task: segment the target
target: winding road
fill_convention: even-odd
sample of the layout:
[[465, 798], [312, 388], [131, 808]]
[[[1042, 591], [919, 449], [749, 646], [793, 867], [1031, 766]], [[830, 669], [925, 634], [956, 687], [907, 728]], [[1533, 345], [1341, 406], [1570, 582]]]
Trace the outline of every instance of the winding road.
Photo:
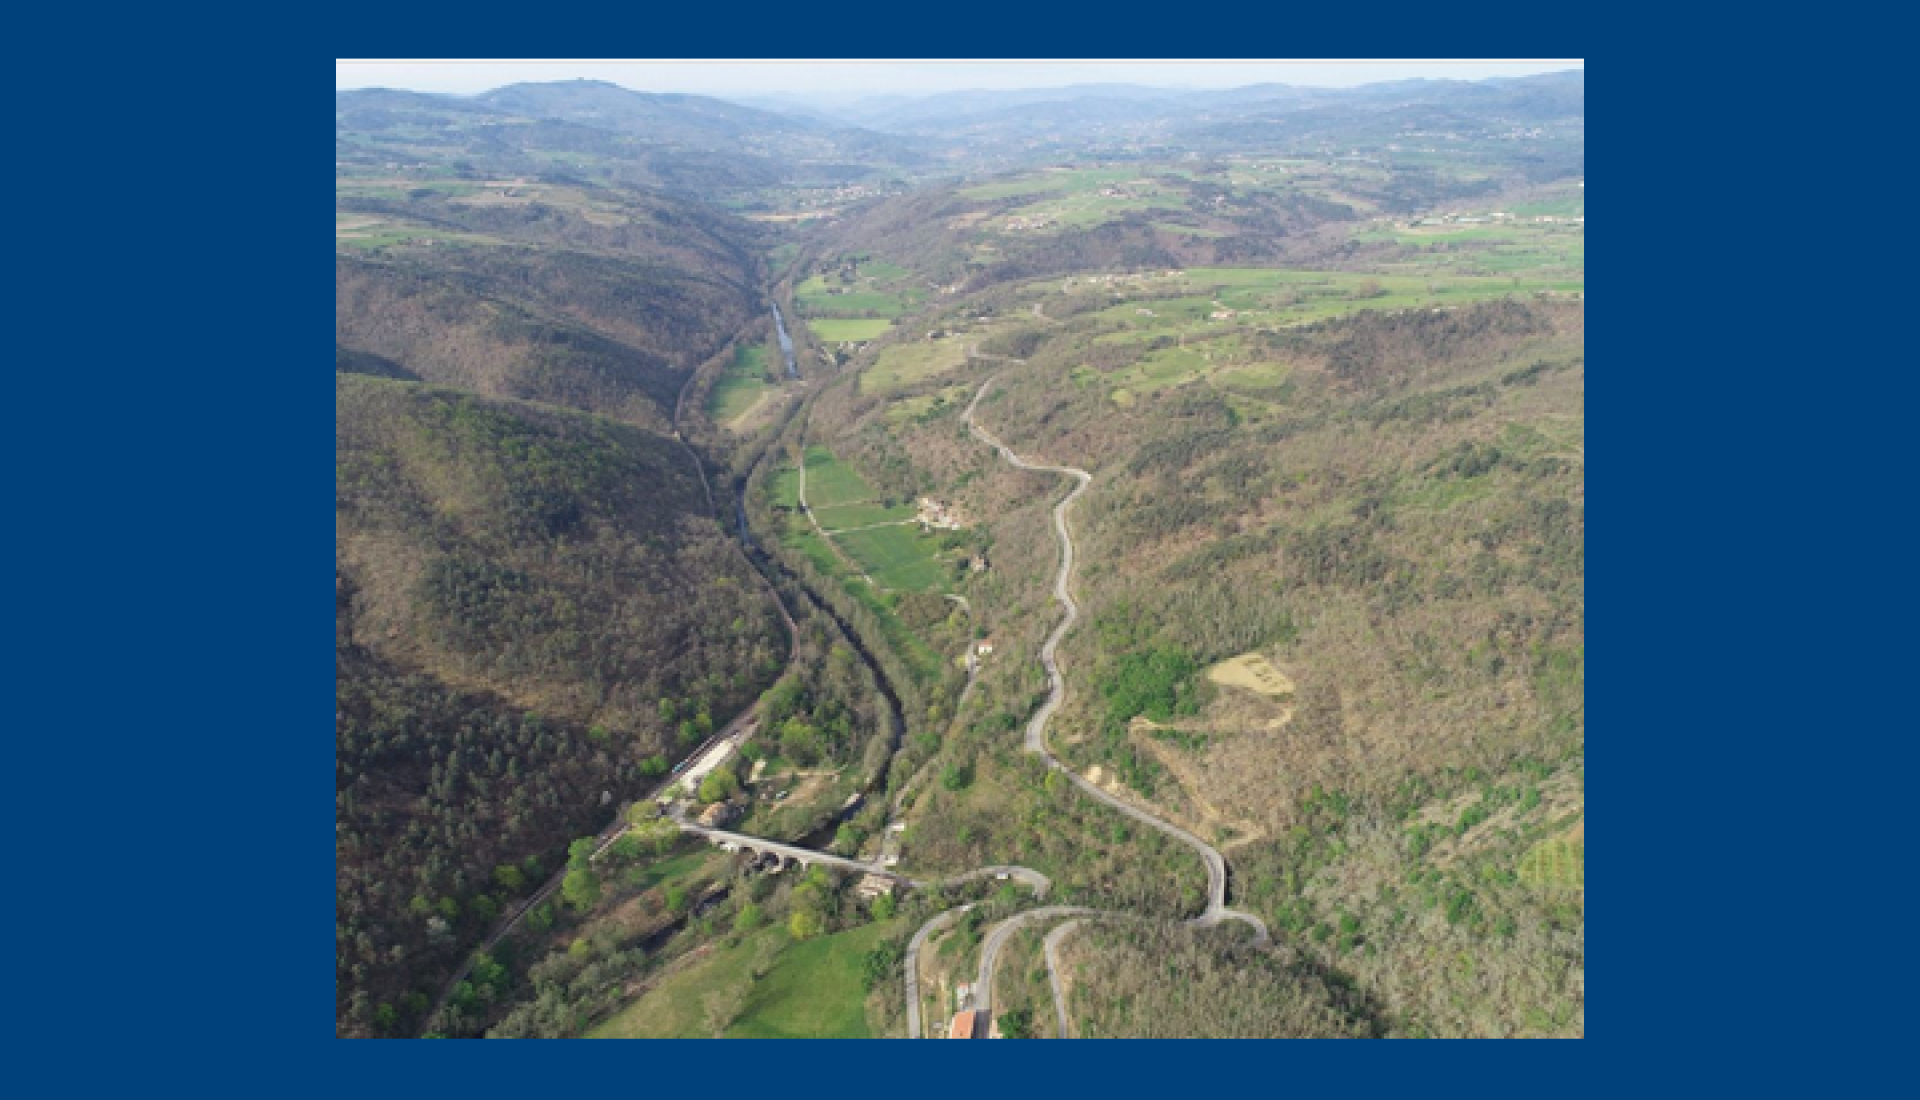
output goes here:
[[994, 926], [985, 939], [981, 951], [980, 965], [974, 991], [976, 1005], [990, 1010], [992, 1003], [991, 990], [999, 954], [1013, 935], [1030, 923], [1062, 917], [1080, 917], [1093, 915], [1096, 911], [1088, 908], [1071, 906], [1048, 906], [1021, 912]]
[[920, 1001], [918, 957], [927, 939], [973, 908], [972, 903], [942, 912], [926, 922], [911, 939], [905, 957], [905, 982], [906, 990], [908, 1039], [924, 1038]]
[[978, 423], [976, 416], [979, 403], [998, 379], [997, 375], [985, 381], [966, 410], [965, 419], [973, 436], [996, 449], [1004, 460], [1018, 468], [1073, 477], [1078, 484], [1053, 509], [1053, 524], [1062, 546], [1061, 562], [1053, 591], [1066, 613], [1042, 646], [1040, 657], [1050, 681], [1050, 695], [1027, 723], [1025, 749], [1041, 756], [1049, 767], [1061, 773], [1087, 795], [1148, 826], [1177, 839], [1200, 854], [1208, 873], [1208, 902], [1203, 912], [1189, 923], [1199, 927], [1212, 927], [1227, 919], [1241, 921], [1254, 927], [1257, 943], [1270, 943], [1270, 933], [1258, 916], [1226, 907], [1228, 878], [1225, 860], [1218, 851], [1194, 834], [1113, 795], [1083, 778], [1048, 751], [1045, 737], [1047, 724], [1064, 700], [1066, 684], [1057, 659], [1058, 645], [1077, 621], [1079, 610], [1070, 590], [1077, 551], [1066, 518], [1068, 510], [1091, 485], [1091, 475], [1079, 468], [1030, 462], [1017, 454]]
[[1051, 930], [1043, 941], [1043, 954], [1052, 997], [1056, 1012], [1056, 1037], [1062, 1039], [1069, 1038], [1069, 1024], [1065, 992], [1060, 977], [1060, 967], [1058, 952], [1060, 943], [1084, 922], [1076, 919], [1063, 922]]
[[[1075, 486], [1052, 510], [1053, 525], [1063, 548], [1053, 594], [1066, 611], [1060, 622], [1044, 641], [1040, 656], [1051, 686], [1048, 697], [1029, 719], [1024, 745], [1090, 797], [1147, 826], [1163, 832], [1193, 849], [1202, 859], [1208, 875], [1208, 900], [1202, 913], [1187, 923], [1196, 927], [1212, 927], [1231, 919], [1251, 925], [1258, 945], [1271, 942], [1270, 933], [1260, 917], [1226, 906], [1228, 878], [1226, 864], [1219, 852], [1197, 836], [1093, 785], [1050, 753], [1045, 739], [1048, 722], [1064, 701], [1066, 684], [1057, 659], [1058, 646], [1077, 621], [1079, 610], [1071, 591], [1076, 549], [1067, 520], [1068, 510], [1091, 485], [1092, 475], [1079, 468], [1036, 463], [1023, 458], [977, 422], [978, 405], [997, 380], [997, 374], [983, 383], [966, 410], [965, 419], [971, 435], [995, 449], [1006, 462], [1017, 468], [1074, 478]], [[1018, 930], [1030, 923], [1062, 917], [1076, 917], [1052, 930], [1043, 942], [1043, 952], [1055, 1005], [1059, 1037], [1067, 1037], [1067, 1015], [1057, 959], [1058, 942], [1085, 917], [1099, 915], [1097, 910], [1068, 906], [1048, 906], [1018, 913], [992, 928], [983, 943], [974, 1004], [992, 1016], [992, 980], [1000, 951]], [[922, 1038], [918, 965], [919, 953], [927, 938], [973, 907], [968, 905], [936, 915], [915, 933], [905, 959], [909, 1038]], [[975, 358], [1006, 362], [1020, 362], [997, 356], [984, 356], [969, 348]]]

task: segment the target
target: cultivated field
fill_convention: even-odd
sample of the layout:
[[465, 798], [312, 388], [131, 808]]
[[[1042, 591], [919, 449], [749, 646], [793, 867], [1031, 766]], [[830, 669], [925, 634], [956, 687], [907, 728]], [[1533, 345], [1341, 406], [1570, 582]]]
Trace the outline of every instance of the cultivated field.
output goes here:
[[964, 365], [967, 357], [966, 347], [971, 338], [956, 335], [933, 340], [919, 340], [891, 345], [883, 349], [875, 365], [861, 374], [859, 384], [862, 393], [873, 394], [885, 393], [914, 384]]
[[[705, 999], [715, 992], [747, 987], [742, 1012], [723, 1032], [728, 1038], [869, 1038], [862, 973], [864, 955], [882, 938], [902, 932], [902, 922], [868, 925], [794, 944], [785, 928], [769, 927], [729, 947], [720, 947], [671, 973], [613, 1017], [588, 1033], [590, 1038], [711, 1038]], [[763, 953], [775, 956], [769, 968], [756, 980], [753, 970]]]
[[892, 322], [883, 318], [877, 319], [823, 319], [817, 318], [806, 321], [816, 338], [824, 343], [862, 342], [874, 339], [890, 330]]
[[737, 347], [734, 359], [713, 386], [709, 396], [709, 414], [715, 421], [731, 427], [756, 406], [770, 387], [765, 378], [766, 348], [756, 344]]

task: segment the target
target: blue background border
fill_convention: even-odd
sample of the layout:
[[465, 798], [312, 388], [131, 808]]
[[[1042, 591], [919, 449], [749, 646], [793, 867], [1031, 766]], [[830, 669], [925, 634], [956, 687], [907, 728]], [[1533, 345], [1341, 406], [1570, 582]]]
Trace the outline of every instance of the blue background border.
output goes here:
[[[174, 21], [201, 58], [154, 37], [137, 44], [160, 64], [93, 79], [66, 62], [17, 105], [19, 131], [29, 201], [65, 204], [81, 221], [42, 220], [16, 204], [24, 355], [11, 363], [18, 602], [14, 759], [16, 997], [68, 1089], [130, 1091], [175, 1082], [213, 1093], [740, 1089], [867, 1094], [918, 1091], [1373, 1093], [1854, 1091], [1865, 1064], [1815, 1057], [1813, 1041], [1887, 1038], [1900, 1019], [1877, 1011], [1864, 990], [1904, 982], [1861, 959], [1899, 948], [1897, 913], [1857, 899], [1899, 872], [1837, 885], [1856, 831], [1904, 827], [1879, 800], [1874, 731], [1901, 728], [1849, 693], [1896, 668], [1855, 645], [1844, 608], [1905, 563], [1882, 510], [1861, 513], [1820, 464], [1830, 435], [1848, 458], [1900, 467], [1898, 405], [1878, 379], [1896, 361], [1856, 343], [1845, 322], [1880, 306], [1829, 256], [1827, 285], [1771, 293], [1798, 260], [1750, 239], [1786, 203], [1767, 186], [1813, 178], [1794, 150], [1829, 146], [1839, 133], [1789, 122], [1803, 92], [1703, 64], [1715, 39], [1615, 11], [1500, 6], [1079, 14], [1042, 8], [834, 11], [831, 20], [638, 7], [623, 13], [462, 6], [456, 14], [335, 4], [321, 13], [336, 53], [556, 56], [572, 51], [790, 56], [1334, 54], [1500, 56], [1605, 53], [1591, 129], [1601, 234], [1589, 257], [1590, 500], [1591, 776], [1597, 795], [1588, 1041], [1564, 1044], [1215, 1044], [1197, 1051], [1143, 1044], [866, 1045], [845, 1065], [810, 1047], [741, 1056], [730, 1048], [342, 1043], [332, 1038], [330, 515], [330, 265], [314, 243], [325, 215], [325, 59], [282, 44], [298, 28]], [[1816, 570], [1823, 538], [1847, 541], [1855, 564], [1812, 587], [1781, 582]], [[1782, 311], [1834, 308], [1836, 334], [1796, 335]], [[1849, 795], [1846, 838], [1816, 799]]]

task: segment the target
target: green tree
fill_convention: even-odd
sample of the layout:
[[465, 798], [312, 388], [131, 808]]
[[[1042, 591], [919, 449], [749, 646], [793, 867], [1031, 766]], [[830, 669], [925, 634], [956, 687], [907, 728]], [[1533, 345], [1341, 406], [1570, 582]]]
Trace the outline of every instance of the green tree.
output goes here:
[[591, 908], [599, 902], [601, 894], [601, 884], [597, 876], [590, 867], [575, 867], [568, 872], [563, 881], [562, 892], [567, 901], [577, 909], [584, 911]]
[[708, 803], [723, 801], [738, 792], [740, 786], [738, 778], [729, 768], [717, 768], [706, 776], [699, 785], [698, 796], [701, 801]]
[[494, 881], [510, 892], [517, 894], [523, 890], [525, 883], [525, 876], [519, 867], [511, 864], [503, 864], [495, 867], [493, 873]]
[[568, 866], [576, 869], [586, 867], [597, 846], [597, 838], [589, 837], [576, 840], [570, 844]]
[[822, 915], [809, 909], [797, 909], [790, 918], [788, 927], [791, 935], [796, 941], [803, 941], [816, 937], [825, 931], [825, 921]]

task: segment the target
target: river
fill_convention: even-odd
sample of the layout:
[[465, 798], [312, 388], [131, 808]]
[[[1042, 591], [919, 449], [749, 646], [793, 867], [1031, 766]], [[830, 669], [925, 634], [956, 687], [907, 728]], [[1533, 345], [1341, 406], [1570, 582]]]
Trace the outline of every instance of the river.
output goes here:
[[775, 322], [778, 341], [784, 357], [788, 379], [799, 379], [795, 356], [794, 345], [784, 324], [784, 318], [777, 304], [772, 304], [772, 310]]

